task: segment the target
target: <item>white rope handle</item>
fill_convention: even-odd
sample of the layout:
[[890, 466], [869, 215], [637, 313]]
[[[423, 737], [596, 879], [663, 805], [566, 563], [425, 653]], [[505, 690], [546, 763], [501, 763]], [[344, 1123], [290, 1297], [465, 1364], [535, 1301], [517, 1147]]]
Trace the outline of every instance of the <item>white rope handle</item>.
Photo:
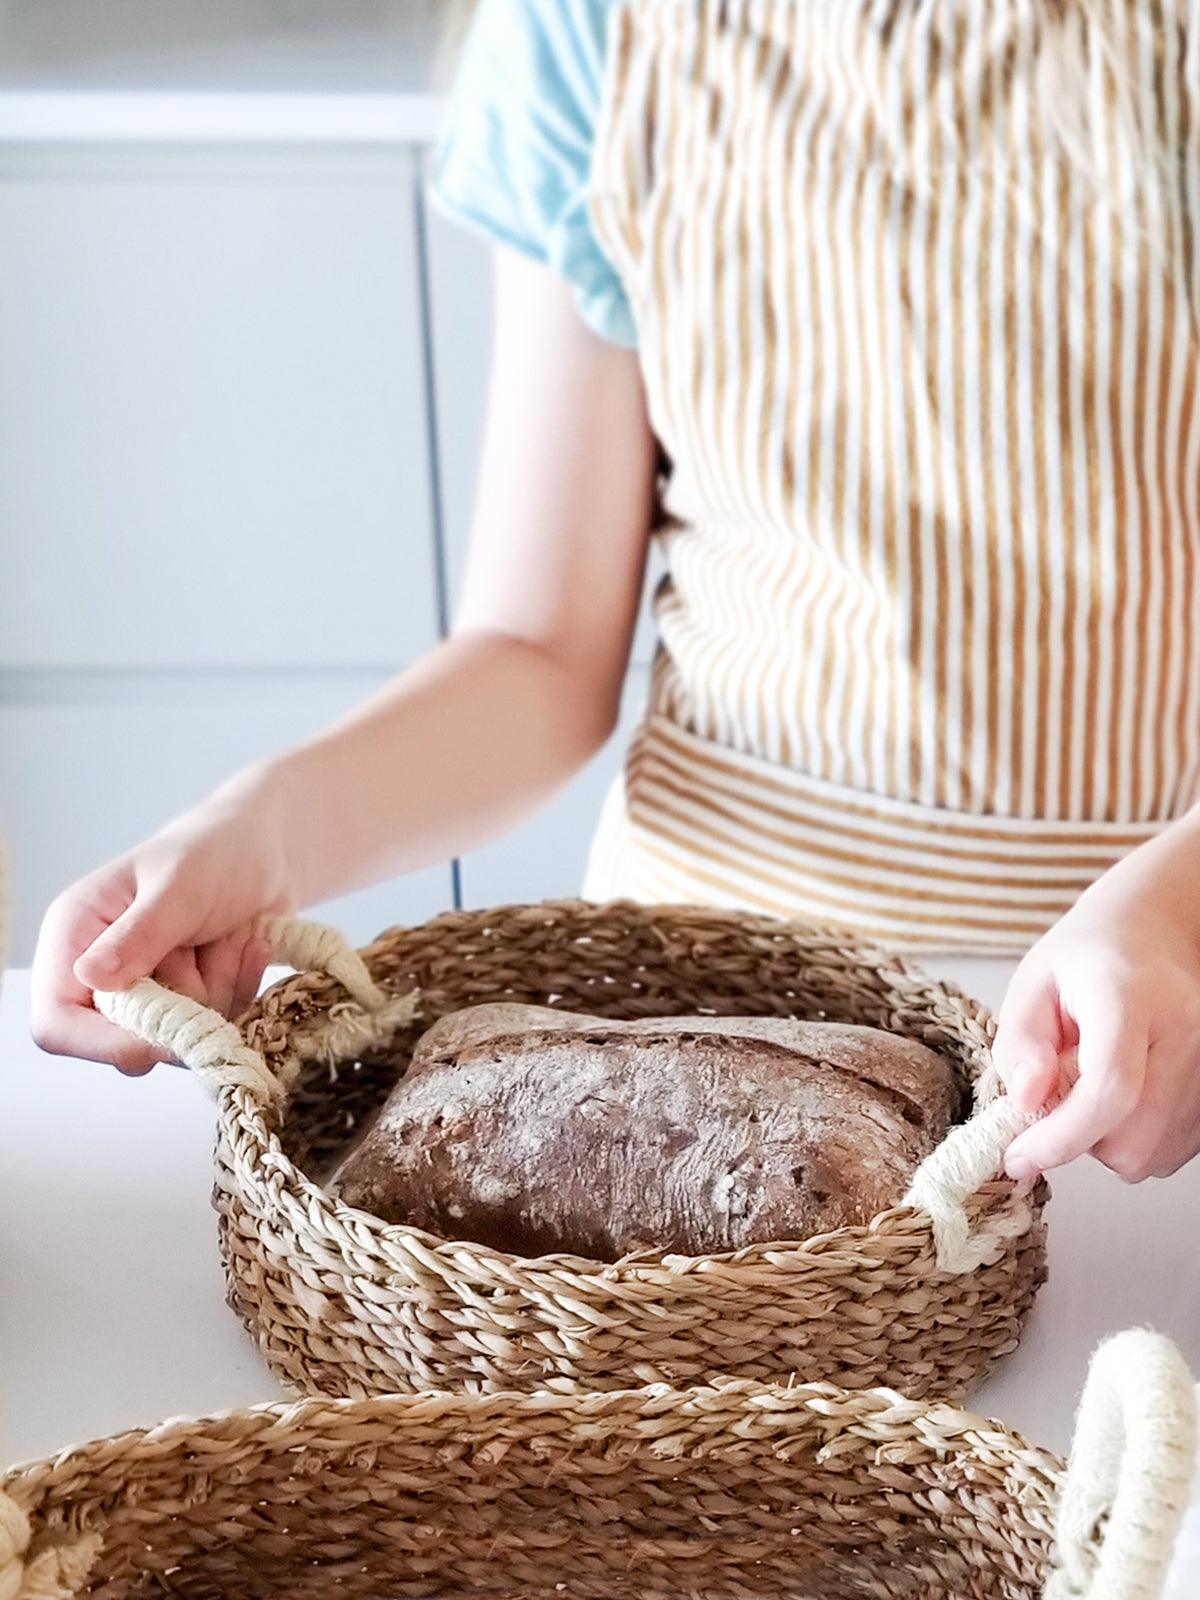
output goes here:
[[1192, 1377], [1179, 1351], [1167, 1338], [1136, 1328], [1109, 1339], [1094, 1355], [1081, 1401], [1056, 1530], [1056, 1565], [1044, 1591], [1045, 1600], [1159, 1600], [1186, 1505], [1196, 1460], [1197, 1402]]
[[[1020, 1111], [1008, 1097], [1002, 1094], [967, 1121], [955, 1127], [916, 1170], [902, 1204], [927, 1212], [931, 1222], [939, 1270], [959, 1274], [976, 1270], [1007, 1240], [1025, 1231], [1031, 1214], [1027, 1206], [992, 1217], [986, 1226], [972, 1233], [965, 1205], [983, 1183], [999, 1174], [1006, 1148], [1037, 1117]], [[1013, 1185], [1015, 1193], [1028, 1193], [1030, 1184]]]
[[191, 1070], [214, 1093], [225, 1086], [245, 1088], [259, 1099], [270, 1102], [279, 1096], [280, 1086], [260, 1053], [246, 1044], [236, 1025], [211, 1008], [171, 991], [151, 978], [142, 978], [123, 991], [96, 991], [93, 996], [94, 1007], [120, 1028], [166, 1051]]
[[97, 1535], [85, 1535], [68, 1542], [55, 1543], [31, 1556], [32, 1529], [28, 1513], [8, 1494], [0, 1490], [0, 1600], [71, 1600], [85, 1583], [99, 1553], [101, 1542]]
[[315, 921], [287, 916], [269, 916], [260, 918], [259, 933], [275, 955], [300, 972], [316, 970], [324, 972], [338, 981], [365, 1010], [374, 1011], [386, 1004], [387, 996], [375, 983], [361, 957], [338, 928]]
[[[213, 1009], [171, 991], [151, 978], [142, 978], [123, 991], [96, 991], [92, 998], [97, 1009], [117, 1026], [170, 1053], [199, 1077], [214, 1093], [225, 1087], [241, 1087], [267, 1103], [279, 1097], [283, 1088], [260, 1053], [247, 1045], [236, 1025]], [[258, 930], [274, 954], [300, 971], [317, 970], [326, 972], [343, 986], [360, 1009], [357, 1017], [337, 1016], [330, 1023], [330, 1034], [338, 1047], [349, 1050], [372, 1041], [388, 1029], [410, 1019], [415, 1009], [414, 995], [397, 1000], [376, 985], [363, 961], [339, 930], [326, 924], [288, 917], [263, 917]], [[364, 1018], [374, 1018], [379, 1026], [364, 1025]]]

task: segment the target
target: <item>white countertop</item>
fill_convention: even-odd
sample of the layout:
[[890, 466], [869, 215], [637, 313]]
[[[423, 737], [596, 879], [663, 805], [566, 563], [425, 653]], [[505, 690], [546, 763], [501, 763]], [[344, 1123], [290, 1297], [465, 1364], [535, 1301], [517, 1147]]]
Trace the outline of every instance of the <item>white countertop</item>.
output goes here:
[[0, 9], [0, 143], [426, 143], [435, 133], [449, 64], [444, 54], [446, 0], [126, 0], [8, 0]]
[[[210, 1201], [213, 1112], [204, 1091], [181, 1070], [161, 1067], [144, 1080], [128, 1080], [101, 1066], [44, 1057], [28, 1037], [28, 974], [8, 974], [0, 1004], [0, 1449], [6, 1462], [41, 1455], [71, 1442], [179, 1414], [202, 1412], [277, 1398], [281, 1392], [225, 1302]], [[1128, 1189], [1092, 1162], [1084, 1160], [1057, 1177], [1050, 1215], [1050, 1271], [1020, 1348], [971, 1399], [973, 1408], [1000, 1417], [1040, 1443], [1065, 1452], [1077, 1396], [1091, 1350], [1102, 1336], [1135, 1324], [1153, 1326], [1175, 1338], [1200, 1376], [1200, 1161], [1172, 1180]], [[928, 963], [996, 1004], [1008, 970], [1002, 962]], [[1172, 1600], [1193, 1600], [1200, 1577], [1200, 1503], [1176, 1559]]]

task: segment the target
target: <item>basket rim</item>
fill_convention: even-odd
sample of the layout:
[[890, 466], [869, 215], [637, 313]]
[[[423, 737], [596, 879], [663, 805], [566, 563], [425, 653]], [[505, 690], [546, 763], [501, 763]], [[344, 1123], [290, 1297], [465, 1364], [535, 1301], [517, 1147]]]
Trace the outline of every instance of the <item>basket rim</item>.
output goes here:
[[[505, 1389], [484, 1393], [439, 1389], [345, 1397], [315, 1394], [169, 1417], [158, 1423], [132, 1427], [69, 1444], [49, 1455], [31, 1458], [0, 1468], [0, 1492], [12, 1492], [34, 1478], [71, 1482], [80, 1464], [102, 1450], [105, 1462], [125, 1453], [150, 1461], [200, 1433], [210, 1443], [252, 1437], [269, 1440], [274, 1433], [294, 1444], [296, 1430], [339, 1424], [395, 1424], [405, 1419], [498, 1420], [575, 1415], [581, 1424], [613, 1417], [706, 1418], [733, 1410], [762, 1413], [760, 1438], [763, 1442], [797, 1416], [828, 1427], [831, 1433], [860, 1439], [865, 1447], [880, 1446], [888, 1435], [910, 1434], [935, 1450], [1010, 1448], [1037, 1458], [1053, 1472], [1062, 1472], [1067, 1462], [1059, 1453], [1034, 1442], [1004, 1420], [942, 1398], [915, 1399], [886, 1384], [851, 1390], [828, 1380], [791, 1383], [730, 1378], [721, 1382], [685, 1386], [657, 1382], [604, 1391], [578, 1386], [566, 1391]], [[713, 1431], [735, 1448], [740, 1438], [724, 1426]]]
[[[667, 1481], [698, 1464], [703, 1475], [728, 1468], [733, 1514], [764, 1497], [762, 1471], [769, 1460], [797, 1479], [795, 1494], [839, 1518], [843, 1496], [824, 1493], [813, 1473], [844, 1483], [847, 1463], [871, 1475], [868, 1490], [879, 1503], [872, 1549], [900, 1530], [899, 1513], [945, 1537], [956, 1496], [971, 1523], [957, 1533], [987, 1554], [1020, 1554], [1031, 1532], [1039, 1537], [1032, 1578], [1040, 1595], [1158, 1593], [1167, 1575], [1194, 1475], [1198, 1406], [1191, 1372], [1178, 1348], [1160, 1334], [1134, 1327], [1103, 1341], [1088, 1366], [1067, 1461], [1002, 1421], [939, 1398], [913, 1399], [888, 1386], [849, 1390], [839, 1383], [722, 1378], [700, 1386], [659, 1381], [602, 1393], [579, 1384], [559, 1393], [510, 1389], [484, 1394], [442, 1390], [338, 1398], [322, 1395], [179, 1418], [103, 1436], [0, 1471], [0, 1531], [6, 1591], [67, 1595], [87, 1583], [112, 1527], [132, 1513], [134, 1551], [154, 1553], [150, 1529], [175, 1526], [183, 1509], [207, 1506], [217, 1462], [232, 1459], [232, 1504], [210, 1524], [219, 1536], [163, 1551], [174, 1561], [238, 1539], [239, 1518], [256, 1508], [255, 1487], [294, 1516], [296, 1475], [319, 1486], [326, 1470], [353, 1470], [353, 1496], [339, 1504], [377, 1505], [376, 1467], [392, 1472], [401, 1515], [422, 1520], [442, 1475], [460, 1482], [462, 1465], [499, 1510], [535, 1467], [539, 1494], [550, 1446], [580, 1463], [581, 1475], [560, 1485], [589, 1523], [580, 1489], [598, 1478], [607, 1486], [610, 1460], [636, 1491], [643, 1473]], [[702, 1501], [682, 1536], [707, 1535]], [[606, 1519], [622, 1529], [630, 1509], [614, 1501]], [[1013, 1518], [1011, 1536], [997, 1544], [998, 1512]], [[461, 1512], [461, 1497], [439, 1502], [444, 1519]], [[790, 1501], [787, 1520], [767, 1533], [796, 1533]], [[632, 1509], [634, 1518], [658, 1502], [645, 1494]], [[118, 1576], [129, 1540], [113, 1545]], [[816, 1551], [829, 1563], [848, 1545]], [[1147, 1497], [1164, 1514], [1147, 1522]], [[635, 1521], [628, 1532], [656, 1536]], [[269, 1494], [282, 1481], [291, 1497]], [[362, 1451], [396, 1452], [390, 1461]]]
[[[528, 1257], [464, 1239], [448, 1239], [402, 1223], [390, 1223], [332, 1197], [285, 1152], [267, 1104], [244, 1088], [226, 1087], [217, 1096], [221, 1127], [238, 1126], [268, 1158], [278, 1205], [298, 1207], [296, 1224], [311, 1229], [315, 1213], [332, 1233], [353, 1230], [360, 1248], [369, 1241], [379, 1250], [414, 1251], [447, 1267], [459, 1278], [468, 1267], [494, 1285], [545, 1274], [560, 1292], [565, 1281], [627, 1283], [647, 1287], [673, 1285], [685, 1277], [741, 1274], [756, 1267], [803, 1276], [841, 1269], [857, 1270], [894, 1262], [905, 1247], [914, 1258], [932, 1247], [932, 1225], [927, 1213], [908, 1204], [888, 1207], [866, 1221], [797, 1240], [768, 1241], [734, 1250], [692, 1256], [666, 1251], [641, 1251], [611, 1263], [565, 1252]], [[632, 913], [644, 922], [681, 916], [778, 940], [795, 939], [874, 958], [943, 999], [990, 1035], [992, 1019], [989, 1009], [953, 982], [932, 977], [918, 963], [877, 943], [824, 925], [721, 908], [669, 904], [650, 905], [628, 900], [592, 902], [568, 898], [444, 912], [419, 924], [390, 926], [357, 951], [378, 985], [392, 992], [386, 977], [378, 977], [373, 967], [400, 937], [433, 933], [514, 915], [535, 919], [569, 913], [600, 921], [615, 912]], [[237, 1020], [244, 1034], [296, 989], [336, 988], [335, 981], [318, 972], [289, 973], [265, 990]], [[1011, 1184], [998, 1179], [978, 1190], [981, 1215], [995, 1217], [1012, 1210], [1017, 1198]], [[996, 1097], [1000, 1087], [989, 1057], [971, 1081], [971, 1100], [962, 1121]], [[1043, 1179], [1029, 1200], [1034, 1221], [1050, 1191]], [[268, 1063], [287, 1052], [263, 1051]], [[287, 1099], [278, 1113], [286, 1119]]]

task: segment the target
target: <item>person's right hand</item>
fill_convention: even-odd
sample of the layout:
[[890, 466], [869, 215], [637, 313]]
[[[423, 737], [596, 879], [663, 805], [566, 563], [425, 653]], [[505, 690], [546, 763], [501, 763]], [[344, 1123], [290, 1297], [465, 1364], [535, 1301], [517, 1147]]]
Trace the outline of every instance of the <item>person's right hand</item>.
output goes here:
[[32, 982], [32, 1033], [44, 1051], [107, 1062], [135, 1076], [167, 1057], [110, 1023], [92, 1005], [93, 989], [117, 990], [151, 974], [163, 984], [229, 1016], [236, 1016], [256, 995], [269, 954], [254, 929], [261, 914], [292, 909], [287, 874], [272, 810], [257, 787], [232, 785], [143, 843], [60, 893], [44, 916], [34, 959]]

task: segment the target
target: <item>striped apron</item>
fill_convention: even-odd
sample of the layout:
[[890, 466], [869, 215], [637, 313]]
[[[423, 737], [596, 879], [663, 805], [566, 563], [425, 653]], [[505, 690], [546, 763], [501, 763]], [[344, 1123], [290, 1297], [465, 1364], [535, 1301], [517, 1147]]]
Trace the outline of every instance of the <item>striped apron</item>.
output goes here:
[[[584, 891], [594, 897], [702, 901], [812, 918], [918, 948], [1019, 953], [1100, 873], [1200, 797], [1200, 251], [1200, 0], [1111, 0], [1118, 48], [1144, 121], [1170, 156], [1147, 182], [1131, 141], [1107, 133], [1090, 168], [1053, 135], [1037, 87], [1049, 0], [625, 0], [614, 7], [591, 190], [591, 217], [634, 308], [651, 421], [663, 449], [659, 537], [669, 571], [655, 599], [660, 641], [646, 713], [603, 812]], [[1095, 109], [1112, 94], [1105, 52], [1092, 40], [1079, 77]]]

